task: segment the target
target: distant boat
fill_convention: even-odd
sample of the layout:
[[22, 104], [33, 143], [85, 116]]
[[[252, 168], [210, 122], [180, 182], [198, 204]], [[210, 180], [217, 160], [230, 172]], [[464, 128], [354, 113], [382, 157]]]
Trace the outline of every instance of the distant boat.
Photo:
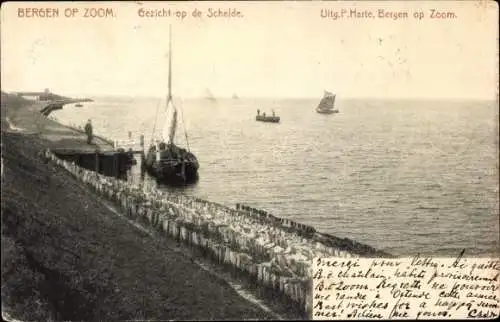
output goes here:
[[324, 95], [316, 109], [317, 113], [324, 114], [328, 114], [339, 113], [339, 110], [334, 108], [336, 96], [337, 95], [330, 92], [326, 91], [325, 90]]
[[275, 115], [274, 111], [273, 111], [271, 116], [266, 116], [266, 113], [260, 113], [260, 110], [257, 110], [257, 112], [256, 121], [265, 122], [275, 123], [279, 123], [280, 121], [280, 117]]
[[232, 99], [236, 100], [239, 99], [239, 98], [235, 92], [232, 97]]
[[208, 99], [210, 101], [215, 102], [216, 100], [215, 98], [209, 89], [207, 87], [206, 91], [207, 95], [206, 93], [206, 99]]
[[75, 107], [83, 107], [83, 104], [77, 103], [79, 104], [75, 104]]
[[143, 161], [144, 166], [146, 171], [160, 182], [170, 184], [181, 184], [194, 183], [198, 178], [198, 172], [199, 164], [195, 155], [189, 151], [189, 145], [187, 141], [187, 133], [185, 133], [186, 137], [187, 149], [181, 148], [174, 144], [174, 138], [177, 126], [177, 109], [173, 102], [172, 95], [171, 76], [172, 72], [171, 63], [171, 31], [170, 31], [169, 54], [168, 94], [167, 98], [166, 107], [168, 109], [170, 103], [173, 110], [173, 118], [169, 125], [165, 119], [163, 131], [163, 141], [156, 144], [152, 143]]

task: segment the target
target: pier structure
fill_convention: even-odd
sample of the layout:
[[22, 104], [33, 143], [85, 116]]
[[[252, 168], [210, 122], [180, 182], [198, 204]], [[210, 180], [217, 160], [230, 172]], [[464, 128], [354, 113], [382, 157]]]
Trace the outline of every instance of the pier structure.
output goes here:
[[52, 112], [56, 110], [62, 109], [64, 105], [70, 104], [74, 104], [86, 102], [93, 102], [93, 100], [89, 98], [71, 98], [51, 93], [49, 89], [46, 89], [42, 92], [14, 92], [15, 96], [21, 97], [30, 101], [41, 103], [43, 107], [40, 111], [43, 115], [48, 116]]
[[12, 100], [12, 95], [21, 102], [19, 106], [6, 108], [6, 120], [16, 131], [37, 135], [45, 141], [45, 145], [60, 158], [74, 162], [87, 169], [109, 176], [125, 178], [128, 171], [135, 162], [134, 155], [143, 153], [143, 148], [138, 147], [133, 149], [125, 148], [113, 141], [98, 135], [94, 135], [92, 143], [88, 145], [83, 126], [69, 125], [64, 125], [58, 122], [49, 115], [54, 111], [60, 109], [67, 105], [74, 104], [80, 102], [90, 102], [94, 100], [87, 98], [71, 98], [51, 93], [47, 89], [43, 92], [16, 92], [12, 94], [1, 93]]

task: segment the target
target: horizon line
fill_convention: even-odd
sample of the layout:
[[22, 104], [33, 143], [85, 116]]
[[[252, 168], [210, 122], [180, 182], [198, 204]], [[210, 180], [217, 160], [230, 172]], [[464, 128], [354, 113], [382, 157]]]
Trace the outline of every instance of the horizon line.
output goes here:
[[[499, 97], [494, 98], [478, 97], [438, 97], [406, 96], [395, 96], [391, 97], [373, 96], [353, 96], [349, 95], [343, 96], [336, 93], [338, 99], [347, 100], [401, 100], [424, 101], [499, 101]], [[108, 97], [144, 98], [145, 98], [166, 100], [167, 93], [163, 95], [151, 94], [134, 94], [112, 93], [105, 94], [101, 93], [85, 93], [55, 92], [49, 89], [50, 93], [62, 96], [66, 96], [74, 98]], [[216, 99], [228, 99], [232, 100], [249, 99], [258, 99], [279, 100], [292, 99], [303, 100], [315, 99], [320, 100], [324, 95], [311, 96], [313, 95], [295, 96], [286, 96], [278, 95], [274, 96], [268, 95], [243, 95], [236, 98], [232, 97], [233, 94], [213, 96]], [[174, 99], [208, 99], [208, 97], [201, 95], [186, 96], [178, 95], [173, 95]], [[1, 91], [10, 94], [14, 94], [17, 92], [43, 92], [43, 90], [7, 90], [1, 89]]]

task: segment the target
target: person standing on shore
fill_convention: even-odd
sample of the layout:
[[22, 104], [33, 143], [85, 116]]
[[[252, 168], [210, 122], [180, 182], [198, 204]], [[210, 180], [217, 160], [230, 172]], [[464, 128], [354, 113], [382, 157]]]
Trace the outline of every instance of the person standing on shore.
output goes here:
[[92, 143], [93, 135], [93, 130], [90, 118], [85, 126], [85, 132], [87, 136], [87, 143], [90, 144]]

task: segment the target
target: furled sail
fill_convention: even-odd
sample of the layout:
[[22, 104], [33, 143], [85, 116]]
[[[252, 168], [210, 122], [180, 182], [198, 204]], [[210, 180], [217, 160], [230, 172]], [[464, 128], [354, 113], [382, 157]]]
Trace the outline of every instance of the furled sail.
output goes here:
[[162, 132], [162, 141], [164, 142], [168, 142], [170, 134], [170, 129], [172, 124], [171, 117], [169, 114], [169, 113], [168, 109], [164, 114], [164, 120]]
[[324, 96], [320, 102], [317, 108], [317, 109], [322, 110], [333, 110], [334, 108], [335, 101], [336, 95], [330, 92], [326, 91], [325, 90]]
[[176, 132], [178, 119], [177, 118], [177, 110], [174, 105], [173, 107], [172, 101], [171, 103], [167, 105], [167, 109], [166, 109], [162, 135], [163, 142], [167, 143], [174, 143], [175, 134]]
[[169, 141], [168, 139], [169, 144], [173, 144], [174, 143], [174, 139], [177, 125], [177, 110], [174, 109], [172, 124], [171, 124], [169, 136]]

